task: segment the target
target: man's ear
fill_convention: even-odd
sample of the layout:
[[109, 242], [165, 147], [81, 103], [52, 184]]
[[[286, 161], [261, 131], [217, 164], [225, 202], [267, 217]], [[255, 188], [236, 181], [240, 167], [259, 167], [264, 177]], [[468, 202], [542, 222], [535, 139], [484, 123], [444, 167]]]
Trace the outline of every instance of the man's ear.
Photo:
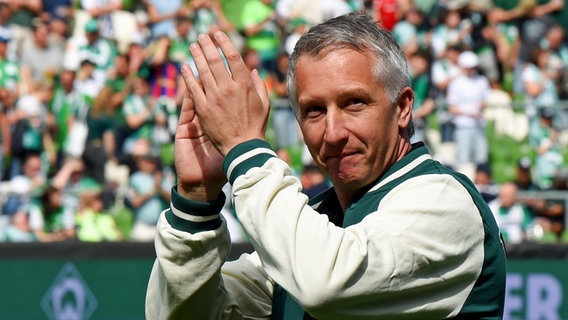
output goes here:
[[399, 115], [398, 118], [398, 126], [401, 128], [407, 128], [412, 118], [412, 110], [414, 102], [414, 94], [413, 90], [409, 87], [405, 87], [401, 92], [397, 103], [397, 107]]

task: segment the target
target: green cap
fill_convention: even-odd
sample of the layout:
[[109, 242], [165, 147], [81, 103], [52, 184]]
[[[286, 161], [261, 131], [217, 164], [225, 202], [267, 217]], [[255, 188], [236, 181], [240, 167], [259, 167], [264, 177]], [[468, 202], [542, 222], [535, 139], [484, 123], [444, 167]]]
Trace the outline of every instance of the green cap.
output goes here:
[[289, 24], [291, 28], [295, 28], [301, 25], [307, 25], [307, 21], [303, 18], [301, 17], [297, 17], [292, 19], [289, 21]]
[[96, 32], [99, 29], [98, 22], [96, 19], [91, 19], [85, 24], [84, 29], [85, 27], [85, 32], [90, 33]]
[[102, 189], [100, 185], [95, 179], [88, 177], [83, 177], [79, 183], [79, 187], [80, 193], [95, 193], [95, 194], [99, 193], [103, 190]]

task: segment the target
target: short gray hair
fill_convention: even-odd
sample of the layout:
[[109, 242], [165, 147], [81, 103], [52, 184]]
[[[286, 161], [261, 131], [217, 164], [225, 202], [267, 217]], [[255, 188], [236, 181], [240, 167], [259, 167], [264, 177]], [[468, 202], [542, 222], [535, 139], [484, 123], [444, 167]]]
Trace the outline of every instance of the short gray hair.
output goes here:
[[331, 49], [352, 49], [364, 53], [369, 53], [376, 58], [373, 72], [377, 81], [384, 86], [392, 104], [396, 103], [401, 92], [406, 87], [410, 87], [408, 64], [404, 53], [391, 33], [382, 27], [367, 14], [361, 11], [357, 11], [331, 19], [323, 23], [313, 27], [299, 39], [290, 58], [288, 70], [287, 86], [288, 96], [293, 107], [297, 112], [298, 102], [296, 79], [296, 69], [299, 58], [304, 55], [315, 56], [326, 53]]

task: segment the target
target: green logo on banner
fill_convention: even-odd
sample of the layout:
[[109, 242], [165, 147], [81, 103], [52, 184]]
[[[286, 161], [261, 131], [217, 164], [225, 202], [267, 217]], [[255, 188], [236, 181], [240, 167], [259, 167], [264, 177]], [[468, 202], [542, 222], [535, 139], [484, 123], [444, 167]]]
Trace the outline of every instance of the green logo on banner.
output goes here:
[[43, 298], [41, 303], [44, 311], [50, 320], [58, 320], [62, 319], [69, 320], [76, 320], [89, 319], [97, 306], [97, 300], [90, 290], [88, 286], [76, 268], [72, 263], [66, 263]]

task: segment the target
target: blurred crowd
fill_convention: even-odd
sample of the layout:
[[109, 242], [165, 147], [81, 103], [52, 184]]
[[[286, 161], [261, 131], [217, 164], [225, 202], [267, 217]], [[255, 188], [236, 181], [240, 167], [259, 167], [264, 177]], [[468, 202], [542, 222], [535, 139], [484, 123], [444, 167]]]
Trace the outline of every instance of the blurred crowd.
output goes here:
[[[171, 187], [175, 184], [173, 145], [179, 109], [185, 90], [179, 67], [186, 63], [196, 71], [188, 47], [201, 34], [224, 30], [237, 46], [250, 69], [259, 69], [272, 98], [267, 138], [282, 158], [288, 160], [301, 180], [306, 194], [311, 196], [328, 187], [328, 182], [305, 150], [286, 91], [285, 81], [288, 59], [298, 38], [314, 24], [356, 10], [366, 10], [392, 33], [407, 55], [415, 97], [414, 115], [415, 141], [424, 141], [441, 162], [469, 175], [486, 197], [508, 242], [519, 243], [529, 240], [554, 242], [568, 239], [565, 229], [567, 175], [565, 159], [568, 142], [568, 46], [562, 18], [567, 9], [563, 0], [536, 1], [400, 0], [249, 0], [245, 1], [197, 0], [5, 0], [0, 3], [0, 155], [0, 239], [4, 241], [152, 241], [159, 213], [168, 207]], [[516, 159], [515, 172], [508, 181], [494, 182], [487, 121], [517, 121], [509, 134], [525, 137], [532, 148]], [[234, 242], [247, 241], [228, 200], [224, 212]], [[521, 196], [542, 190], [561, 195], [550, 198]]]

